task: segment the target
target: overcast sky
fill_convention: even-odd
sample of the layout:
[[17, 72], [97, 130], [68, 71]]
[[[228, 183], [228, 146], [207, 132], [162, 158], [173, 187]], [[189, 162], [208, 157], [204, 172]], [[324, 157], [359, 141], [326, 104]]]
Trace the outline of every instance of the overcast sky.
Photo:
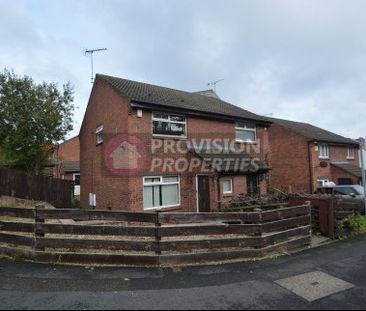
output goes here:
[[16, 73], [30, 75], [37, 81], [52, 81], [62, 84], [70, 80], [75, 87], [75, 134], [79, 130], [90, 92], [90, 61], [82, 52], [87, 48], [107, 47], [109, 51], [95, 56], [95, 71], [101, 73], [189, 91], [207, 89], [207, 82], [219, 79], [226, 79], [217, 85], [217, 91], [221, 98], [258, 114], [309, 122], [351, 138], [366, 136], [366, 1], [276, 0], [233, 1], [165, 0], [124, 1], [104, 0], [99, 1], [83, 0], [64, 1], [0, 0], [0, 68], [14, 69]]

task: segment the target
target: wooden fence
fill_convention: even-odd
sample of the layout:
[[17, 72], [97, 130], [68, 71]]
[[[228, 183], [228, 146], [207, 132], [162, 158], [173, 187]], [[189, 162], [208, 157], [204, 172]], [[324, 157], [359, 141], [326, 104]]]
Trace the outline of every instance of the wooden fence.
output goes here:
[[257, 209], [264, 210], [270, 210], [288, 207], [288, 201], [285, 202], [275, 203], [266, 204], [250, 205], [231, 205], [224, 207], [219, 210], [216, 211], [220, 212], [251, 212]]
[[22, 199], [37, 201], [43, 201], [49, 203], [57, 208], [73, 208], [73, 193], [74, 189], [73, 182], [54, 178], [46, 176], [29, 174], [19, 170], [0, 167], [0, 195], [15, 197]]
[[[309, 244], [311, 239], [310, 205], [299, 206], [266, 211], [259, 211], [243, 213], [146, 213], [117, 212], [90, 210], [64, 210], [37, 208], [32, 209], [14, 208], [0, 208], [0, 253], [9, 256], [42, 262], [51, 262], [89, 264], [148, 265], [156, 266], [193, 264], [261, 258], [303, 247]], [[102, 225], [78, 224], [60, 224], [59, 219], [72, 219], [76, 221], [97, 220], [107, 222]]]
[[312, 207], [311, 210], [312, 223], [314, 228], [332, 239], [338, 238], [339, 233], [337, 230], [339, 222], [353, 214], [362, 214], [364, 206], [361, 200], [350, 198], [350, 199], [334, 196], [320, 196], [312, 195], [314, 196], [296, 197], [291, 198], [289, 204], [290, 206], [294, 205], [303, 204], [306, 202], [310, 202]]

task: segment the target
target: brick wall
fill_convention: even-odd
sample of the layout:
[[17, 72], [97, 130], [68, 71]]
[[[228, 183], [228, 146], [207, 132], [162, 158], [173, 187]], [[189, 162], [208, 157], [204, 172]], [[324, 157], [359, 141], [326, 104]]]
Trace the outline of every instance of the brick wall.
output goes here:
[[64, 172], [62, 168], [61, 167], [60, 174], [60, 178], [64, 179], [65, 180], [74, 180], [74, 173]]
[[[220, 178], [220, 194], [221, 202], [223, 203], [227, 203], [239, 195], [248, 193], [247, 192], [247, 177], [245, 176], [226, 176]], [[232, 179], [233, 189], [233, 193], [229, 194], [224, 194], [223, 191], [223, 181], [227, 179]], [[266, 195], [267, 193], [267, 187], [265, 179], [259, 177], [259, 189], [261, 195]]]
[[361, 180], [357, 177], [346, 172], [336, 167], [332, 166], [331, 168], [331, 172], [332, 180], [333, 181], [337, 183], [339, 179], [344, 178], [350, 179], [352, 180], [352, 184], [360, 184]]
[[80, 147], [79, 136], [77, 136], [70, 139], [59, 145], [58, 151], [58, 155], [59, 159], [69, 161], [79, 161], [80, 159]]
[[[222, 203], [226, 203], [232, 200], [236, 196], [247, 192], [247, 189], [246, 176], [226, 176], [220, 178], [220, 195], [221, 201]], [[224, 194], [223, 191], [223, 181], [228, 179], [232, 179], [232, 187], [233, 193], [229, 194]]]
[[103, 145], [96, 145], [95, 129], [103, 123], [105, 133], [122, 133], [127, 131], [127, 125], [129, 110], [129, 102], [118, 94], [101, 79], [97, 79], [94, 85], [80, 132], [80, 140], [81, 156], [80, 160], [81, 170], [81, 203], [84, 208], [89, 206], [89, 193], [96, 193], [97, 207], [101, 209], [118, 209], [129, 210], [129, 185], [128, 178], [116, 177], [111, 174], [109, 176], [105, 171], [103, 165]]
[[53, 155], [54, 160], [60, 164], [57, 166], [52, 168], [52, 172], [51, 173], [54, 178], [62, 178], [66, 180], [73, 180], [73, 173], [64, 172], [63, 165], [63, 161], [80, 161], [80, 146], [79, 135], [66, 141], [58, 146]]
[[307, 139], [300, 135], [278, 124], [272, 124], [269, 130], [270, 154], [270, 164], [272, 169], [270, 173], [270, 183], [273, 187], [287, 191], [301, 191], [310, 192], [310, 179], [309, 156]]

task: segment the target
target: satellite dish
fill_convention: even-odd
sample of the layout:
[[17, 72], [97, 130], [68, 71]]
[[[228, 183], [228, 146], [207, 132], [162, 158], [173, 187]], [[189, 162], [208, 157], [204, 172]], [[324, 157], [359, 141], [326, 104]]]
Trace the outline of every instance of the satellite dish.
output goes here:
[[320, 167], [323, 168], [327, 168], [328, 166], [328, 162], [324, 161], [320, 162]]

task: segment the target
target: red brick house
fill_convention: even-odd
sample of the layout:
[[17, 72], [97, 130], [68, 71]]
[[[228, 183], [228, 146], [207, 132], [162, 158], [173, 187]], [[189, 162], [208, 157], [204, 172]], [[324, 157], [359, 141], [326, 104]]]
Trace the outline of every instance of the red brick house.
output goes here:
[[75, 183], [75, 195], [80, 195], [80, 147], [79, 136], [76, 136], [60, 144], [55, 149], [54, 155], [53, 157], [57, 164], [53, 169], [53, 177], [68, 180], [73, 180]]
[[141, 211], [159, 209], [195, 212], [209, 211], [232, 199], [236, 195], [245, 193], [256, 194], [265, 194], [269, 168], [266, 162], [269, 153], [268, 136], [268, 128], [271, 122], [264, 118], [214, 97], [171, 89], [103, 75], [97, 75], [91, 94], [80, 132], [81, 201], [83, 207], [94, 207], [101, 209]]
[[316, 190], [318, 186], [324, 185], [327, 181], [339, 184], [359, 184], [361, 179], [361, 171], [359, 163], [359, 146], [357, 142], [353, 140], [336, 134], [314, 126], [310, 124], [273, 118], [269, 118], [273, 123], [269, 130], [270, 151], [270, 164], [272, 169], [270, 178], [270, 182], [273, 187], [285, 190], [295, 191], [304, 191], [308, 193], [312, 193]]

